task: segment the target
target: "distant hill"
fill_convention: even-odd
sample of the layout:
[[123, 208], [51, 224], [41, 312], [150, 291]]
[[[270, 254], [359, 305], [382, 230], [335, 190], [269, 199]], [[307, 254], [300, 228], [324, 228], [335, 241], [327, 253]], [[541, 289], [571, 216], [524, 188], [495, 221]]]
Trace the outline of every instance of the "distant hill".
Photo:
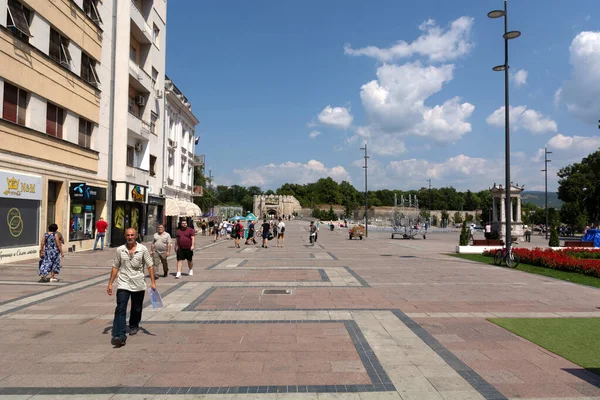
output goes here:
[[[533, 204], [539, 207], [545, 207], [545, 192], [541, 191], [524, 191], [522, 194], [522, 203], [528, 203]], [[556, 192], [552, 192], [548, 191], [548, 204], [549, 208], [560, 208], [562, 205], [562, 201], [558, 199], [558, 195]]]

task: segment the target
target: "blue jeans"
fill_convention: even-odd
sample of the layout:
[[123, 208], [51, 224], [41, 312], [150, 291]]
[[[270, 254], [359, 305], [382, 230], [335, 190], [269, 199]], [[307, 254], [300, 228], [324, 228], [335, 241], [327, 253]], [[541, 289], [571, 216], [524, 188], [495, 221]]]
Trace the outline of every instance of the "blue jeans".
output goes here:
[[145, 291], [133, 292], [119, 288], [116, 293], [117, 307], [116, 305], [115, 314], [113, 322], [112, 336], [113, 338], [117, 337], [126, 340], [126, 323], [127, 305], [131, 296], [131, 308], [129, 322], [129, 328], [138, 328], [141, 320]]
[[94, 244], [94, 248], [92, 249], [96, 250], [97, 244], [99, 239], [101, 239], [101, 250], [103, 250], [104, 244], [105, 233], [97, 233], [96, 236]]

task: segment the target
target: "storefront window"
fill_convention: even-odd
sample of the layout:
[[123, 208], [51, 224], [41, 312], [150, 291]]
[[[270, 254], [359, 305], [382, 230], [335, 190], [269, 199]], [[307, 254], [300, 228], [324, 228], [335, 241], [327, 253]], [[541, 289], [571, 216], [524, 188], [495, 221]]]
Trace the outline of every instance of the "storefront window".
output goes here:
[[96, 208], [94, 204], [79, 204], [71, 204], [69, 230], [69, 241], [80, 240], [94, 239]]
[[40, 205], [40, 201], [36, 200], [24, 200], [17, 198], [0, 198], [0, 216], [4, 217], [6, 222], [5, 229], [0, 230], [0, 248], [5, 248], [35, 245], [38, 243], [39, 221], [39, 216], [38, 212]]

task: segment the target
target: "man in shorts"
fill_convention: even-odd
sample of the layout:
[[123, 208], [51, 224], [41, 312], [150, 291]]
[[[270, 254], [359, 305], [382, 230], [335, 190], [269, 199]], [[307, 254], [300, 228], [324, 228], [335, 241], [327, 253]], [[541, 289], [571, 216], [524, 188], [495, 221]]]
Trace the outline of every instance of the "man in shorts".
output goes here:
[[177, 256], [177, 270], [176, 279], [180, 279], [183, 261], [187, 259], [189, 271], [188, 276], [193, 276], [193, 262], [192, 262], [195, 243], [195, 231], [187, 226], [187, 220], [181, 220], [179, 229], [177, 230], [175, 251]]
[[279, 221], [278, 227], [277, 242], [277, 247], [280, 247], [280, 239], [281, 241], [281, 247], [284, 247], [284, 240], [285, 228], [285, 224], [280, 216]]
[[266, 221], [268, 220], [264, 216], [262, 227], [262, 246], [263, 248], [267, 248], [268, 243], [268, 239], [270, 232], [270, 223]]

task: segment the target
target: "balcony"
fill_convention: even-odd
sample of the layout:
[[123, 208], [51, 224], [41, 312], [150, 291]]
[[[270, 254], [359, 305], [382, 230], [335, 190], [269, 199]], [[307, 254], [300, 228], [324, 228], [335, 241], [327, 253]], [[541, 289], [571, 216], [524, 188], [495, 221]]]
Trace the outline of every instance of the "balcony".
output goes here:
[[138, 8], [134, 1], [131, 1], [130, 9], [131, 19], [131, 32], [137, 40], [141, 43], [152, 44], [152, 29], [146, 21], [146, 19], [142, 13]]
[[134, 79], [137, 84], [132, 85], [138, 90], [143, 91], [146, 93], [154, 93], [154, 84], [150, 75], [146, 71], [133, 61], [130, 58], [129, 63], [129, 75]]
[[147, 140], [149, 139], [151, 134], [150, 130], [150, 126], [148, 122], [143, 121], [138, 117], [130, 112], [128, 114], [128, 130], [135, 134], [140, 136]]
[[126, 175], [128, 180], [134, 183], [142, 185], [147, 185], [147, 180], [149, 176], [149, 172], [145, 170], [141, 169], [137, 167], [127, 166], [126, 169]]
[[201, 167], [205, 165], [205, 155], [196, 155], [192, 158], [194, 159], [190, 159], [191, 162], [194, 167]]

